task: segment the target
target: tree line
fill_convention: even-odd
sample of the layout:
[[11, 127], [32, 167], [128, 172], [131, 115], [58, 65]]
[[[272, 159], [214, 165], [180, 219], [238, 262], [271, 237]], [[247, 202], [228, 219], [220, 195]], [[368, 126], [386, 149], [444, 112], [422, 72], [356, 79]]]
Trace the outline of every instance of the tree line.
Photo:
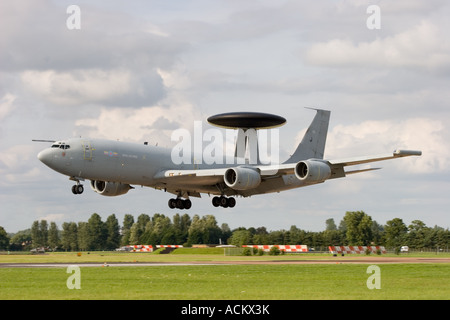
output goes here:
[[139, 215], [136, 220], [130, 213], [125, 215], [121, 227], [115, 215], [111, 214], [104, 222], [97, 213], [92, 214], [87, 222], [63, 222], [61, 231], [53, 221], [49, 225], [46, 220], [34, 221], [31, 228], [9, 236], [0, 226], [0, 250], [28, 250], [32, 248], [46, 248], [50, 250], [77, 251], [112, 250], [121, 246], [138, 244], [155, 245], [177, 244], [190, 247], [195, 244], [229, 244], [239, 246], [246, 244], [300, 244], [316, 248], [325, 248], [332, 245], [382, 245], [388, 248], [397, 248], [404, 245], [417, 249], [426, 248], [448, 248], [450, 244], [450, 230], [439, 227], [427, 227], [421, 220], [414, 220], [408, 226], [399, 218], [395, 218], [389, 221], [384, 225], [379, 224], [363, 211], [348, 211], [337, 226], [333, 218], [325, 221], [325, 230], [320, 232], [305, 231], [293, 225], [287, 230], [268, 231], [265, 227], [253, 227], [247, 228], [241, 227], [231, 230], [225, 222], [219, 227], [215, 217], [211, 214], [201, 217], [195, 214], [192, 218], [187, 214], [175, 214], [172, 219], [162, 214], [155, 213], [152, 217], [146, 214]]

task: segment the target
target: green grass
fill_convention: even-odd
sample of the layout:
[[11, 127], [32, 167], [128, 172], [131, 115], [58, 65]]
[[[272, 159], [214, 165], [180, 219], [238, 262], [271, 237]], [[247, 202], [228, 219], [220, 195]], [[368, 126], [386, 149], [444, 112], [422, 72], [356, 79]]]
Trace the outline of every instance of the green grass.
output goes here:
[[[450, 296], [450, 268], [448, 263], [439, 263], [399, 264], [379, 264], [381, 271], [381, 289], [368, 290], [366, 282], [371, 274], [367, 274], [367, 268], [370, 264], [339, 263], [344, 259], [360, 259], [361, 255], [352, 255], [333, 257], [329, 254], [311, 254], [272, 256], [224, 256], [223, 249], [215, 248], [198, 249], [187, 248], [175, 250], [172, 254], [164, 255], [153, 253], [83, 252], [80, 257], [75, 253], [54, 253], [42, 255], [28, 255], [0, 254], [0, 263], [62, 263], [79, 264], [81, 271], [81, 290], [67, 289], [66, 282], [70, 274], [66, 273], [66, 268], [0, 268], [0, 300], [17, 299], [141, 299], [164, 300], [168, 299], [199, 300], [205, 299], [212, 300], [258, 299], [279, 300], [318, 299], [414, 299], [438, 299], [447, 300]], [[132, 262], [243, 261], [268, 261], [263, 265], [216, 265], [129, 267], [82, 267], [82, 263], [91, 262], [103, 263], [122, 262]], [[279, 264], [272, 261], [321, 260], [321, 258], [337, 262], [332, 264]], [[448, 258], [449, 254], [437, 254], [427, 253], [418, 256]], [[365, 260], [373, 258], [376, 265], [377, 256], [363, 256]]]
[[66, 282], [70, 274], [66, 273], [66, 268], [0, 268], [0, 300], [17, 299], [148, 299], [156, 300], [177, 299], [193, 300], [206, 299], [210, 300], [251, 299], [287, 300], [296, 299], [447, 299], [450, 295], [450, 269], [448, 264], [380, 264], [381, 272], [381, 289], [369, 290], [365, 284], [370, 274], [366, 273], [368, 264], [306, 264], [302, 265], [278, 264], [276, 265], [237, 265], [134, 267], [81, 267], [81, 289], [67, 289]]

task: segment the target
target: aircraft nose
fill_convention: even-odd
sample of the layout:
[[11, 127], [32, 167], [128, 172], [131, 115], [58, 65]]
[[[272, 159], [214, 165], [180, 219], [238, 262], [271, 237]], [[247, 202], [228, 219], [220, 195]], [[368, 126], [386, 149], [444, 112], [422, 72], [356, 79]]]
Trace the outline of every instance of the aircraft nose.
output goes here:
[[41, 151], [37, 156], [39, 160], [48, 166], [50, 165], [52, 160], [52, 156], [48, 149], [44, 149], [46, 150]]

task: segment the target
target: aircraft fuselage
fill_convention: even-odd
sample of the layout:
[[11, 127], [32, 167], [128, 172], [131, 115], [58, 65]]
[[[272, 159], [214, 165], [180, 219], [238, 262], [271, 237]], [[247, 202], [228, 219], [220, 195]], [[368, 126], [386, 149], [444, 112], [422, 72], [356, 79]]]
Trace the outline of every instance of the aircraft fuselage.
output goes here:
[[[195, 160], [201, 158], [176, 147], [172, 149], [149, 145], [102, 139], [75, 138], [53, 143], [51, 147], [40, 152], [37, 157], [49, 167], [78, 183], [71, 188], [74, 194], [83, 194], [84, 188], [80, 182], [88, 179], [94, 191], [105, 196], [116, 196], [125, 194], [136, 184], [166, 191], [176, 195], [176, 199], [169, 199], [169, 208], [189, 209], [191, 205], [190, 197], [201, 197], [201, 193], [218, 195], [212, 199], [213, 206], [234, 207], [235, 203], [233, 196], [249, 196], [282, 191], [322, 183], [329, 179], [341, 178], [347, 175], [374, 170], [379, 168], [345, 171], [343, 167], [410, 156], [420, 156], [422, 151], [406, 150], [396, 150], [391, 153], [373, 156], [366, 156], [334, 160], [323, 159], [330, 112], [325, 110], [317, 110], [316, 115], [295, 152], [283, 164], [252, 164], [241, 156], [230, 162], [228, 156], [220, 163], [199, 163]], [[180, 151], [188, 161], [178, 162], [172, 159]], [[236, 155], [239, 149], [236, 143]]]

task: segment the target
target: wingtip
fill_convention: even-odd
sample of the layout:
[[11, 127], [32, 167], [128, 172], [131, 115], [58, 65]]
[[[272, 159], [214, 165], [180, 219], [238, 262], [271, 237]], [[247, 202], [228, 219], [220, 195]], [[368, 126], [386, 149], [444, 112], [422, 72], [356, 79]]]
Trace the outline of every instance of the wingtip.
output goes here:
[[418, 150], [402, 150], [398, 149], [393, 152], [394, 156], [420, 156], [422, 155], [422, 151]]

